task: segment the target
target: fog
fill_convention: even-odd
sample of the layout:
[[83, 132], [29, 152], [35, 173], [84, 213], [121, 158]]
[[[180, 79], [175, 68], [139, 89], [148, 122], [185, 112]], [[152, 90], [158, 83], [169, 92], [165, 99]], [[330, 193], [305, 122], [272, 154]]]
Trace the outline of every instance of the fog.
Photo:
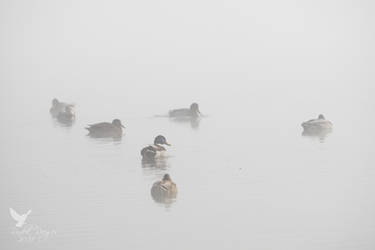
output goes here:
[[[0, 158], [0, 194], [3, 201], [0, 207], [0, 244], [7, 249], [177, 249], [339, 249], [374, 250], [374, 169], [374, 100], [375, 62], [374, 1], [356, 1], [238, 1], [184, 1], [92, 1], [84, 0], [50, 1], [0, 0], [0, 7]], [[46, 230], [56, 230], [56, 235], [41, 242], [20, 242], [10, 233], [14, 223], [7, 210], [11, 207], [25, 214], [30, 208], [29, 222]], [[173, 146], [168, 149], [170, 156], [162, 167], [143, 168], [139, 151], [159, 134], [163, 134]], [[86, 136], [85, 125], [99, 122], [110, 122], [115, 118], [121, 119], [126, 128], [121, 141], [91, 139]], [[160, 205], [151, 198], [150, 191], [153, 182], [161, 179], [164, 173], [169, 173], [179, 189], [175, 203]], [[301, 122], [317, 117], [322, 112], [333, 124], [333, 132], [323, 138], [301, 136]], [[53, 98], [75, 104], [76, 120], [71, 126], [61, 126], [48, 113]], [[187, 107], [197, 101], [204, 116], [198, 123], [176, 122], [164, 117], [170, 109]]]

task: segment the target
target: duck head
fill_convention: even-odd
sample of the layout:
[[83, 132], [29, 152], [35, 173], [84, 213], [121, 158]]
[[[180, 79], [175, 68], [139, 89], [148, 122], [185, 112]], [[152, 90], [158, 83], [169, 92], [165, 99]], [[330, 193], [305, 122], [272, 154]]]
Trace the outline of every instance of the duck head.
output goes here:
[[59, 106], [59, 102], [57, 98], [54, 98], [52, 101], [52, 104], [55, 108], [58, 104]]
[[166, 174], [164, 175], [162, 180], [165, 181], [171, 181], [171, 179], [169, 175], [170, 174]]
[[199, 105], [197, 103], [192, 103], [190, 106], [191, 113], [192, 112], [195, 114], [200, 114]]
[[172, 146], [167, 142], [165, 137], [161, 135], [158, 135], [154, 140], [154, 144], [157, 145], [163, 145]]
[[125, 128], [122, 124], [120, 120], [118, 119], [114, 119], [112, 122], [113, 125], [119, 128], [122, 128], [120, 127]]
[[318, 119], [322, 119], [325, 120], [325, 118], [323, 114], [320, 114], [318, 117]]

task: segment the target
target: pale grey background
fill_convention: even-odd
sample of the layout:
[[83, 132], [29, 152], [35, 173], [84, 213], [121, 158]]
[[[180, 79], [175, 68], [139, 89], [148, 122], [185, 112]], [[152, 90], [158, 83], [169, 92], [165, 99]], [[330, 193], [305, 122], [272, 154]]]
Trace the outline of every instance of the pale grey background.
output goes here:
[[[201, 1], [144, 0], [136, 1], [52, 1], [0, 0], [0, 7], [0, 245], [1, 249], [248, 249], [323, 250], [342, 249], [371, 250], [375, 248], [374, 115], [374, 68], [375, 64], [374, 1], [276, 1]], [[43, 242], [26, 244], [17, 242], [10, 233], [14, 224], [8, 213], [9, 206], [21, 212], [33, 209], [28, 221], [47, 230], [55, 230], [58, 235]], [[161, 132], [172, 144], [167, 169], [145, 169], [141, 167], [139, 150]], [[122, 142], [88, 139], [83, 128], [87, 123], [109, 120], [120, 118], [127, 128]], [[150, 197], [150, 186], [166, 172], [170, 173], [180, 189], [177, 201], [169, 207], [158, 205]], [[199, 102], [202, 113], [207, 115], [198, 128], [152, 116], [166, 113], [169, 109], [187, 106], [194, 101]], [[334, 131], [321, 143], [319, 139], [302, 137], [300, 123], [323, 112], [334, 124]], [[52, 120], [48, 113], [52, 97], [77, 104], [77, 121], [71, 128], [61, 127]]]

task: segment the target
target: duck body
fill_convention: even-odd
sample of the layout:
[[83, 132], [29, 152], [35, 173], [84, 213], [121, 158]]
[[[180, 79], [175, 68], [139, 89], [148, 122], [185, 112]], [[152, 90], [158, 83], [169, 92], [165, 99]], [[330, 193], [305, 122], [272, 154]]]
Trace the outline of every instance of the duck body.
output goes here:
[[195, 115], [191, 110], [186, 108], [181, 108], [183, 109], [178, 109], [170, 110], [169, 113], [169, 117], [193, 117]]
[[122, 135], [124, 126], [122, 125], [120, 120], [116, 119], [112, 121], [112, 123], [107, 122], [103, 122], [89, 125], [85, 128], [89, 131], [89, 136], [101, 138], [108, 137], [121, 137]]
[[167, 152], [165, 148], [161, 146], [157, 145], [149, 145], [141, 150], [141, 152], [142, 160], [145, 162], [150, 162], [154, 161], [158, 158], [161, 158], [166, 156], [166, 152]]
[[157, 157], [158, 153], [157, 149], [152, 145], [149, 145], [141, 150], [141, 152], [142, 160], [145, 162], [151, 161], [150, 162], [154, 161]]
[[169, 203], [169, 202], [177, 197], [177, 187], [175, 183], [173, 182], [168, 174], [165, 174], [162, 180], [154, 183], [151, 189], [151, 195], [155, 201], [163, 203]]
[[192, 118], [196, 118], [200, 116], [200, 114], [199, 107], [197, 103], [192, 103], [194, 104], [191, 104], [190, 108], [186, 108], [170, 110], [169, 113], [169, 117], [174, 118], [181, 118], [185, 117]]
[[56, 118], [60, 123], [67, 124], [72, 124], [75, 119], [75, 113], [73, 109], [69, 106], [65, 107], [64, 111], [59, 112]]
[[52, 107], [50, 109], [50, 113], [52, 116], [53, 117], [57, 118], [60, 113], [62, 113], [66, 112], [66, 108], [67, 109], [73, 110], [74, 106], [73, 104], [63, 103], [65, 102], [61, 102], [57, 99], [55, 97], [52, 101]]
[[320, 116], [316, 119], [312, 119], [302, 123], [301, 126], [303, 127], [304, 131], [311, 132], [317, 131], [316, 132], [332, 130], [333, 125], [330, 121], [326, 120], [324, 116], [322, 115], [318, 115]]

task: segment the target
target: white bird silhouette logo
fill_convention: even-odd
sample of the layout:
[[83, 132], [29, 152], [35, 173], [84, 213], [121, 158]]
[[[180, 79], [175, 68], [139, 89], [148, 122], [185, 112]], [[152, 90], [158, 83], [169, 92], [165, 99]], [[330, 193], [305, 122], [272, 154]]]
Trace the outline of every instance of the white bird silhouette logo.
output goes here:
[[29, 210], [26, 214], [20, 215], [13, 209], [11, 208], [9, 208], [10, 214], [13, 219], [17, 222], [16, 227], [22, 227], [25, 223], [26, 220], [28, 216], [31, 212], [31, 210]]

